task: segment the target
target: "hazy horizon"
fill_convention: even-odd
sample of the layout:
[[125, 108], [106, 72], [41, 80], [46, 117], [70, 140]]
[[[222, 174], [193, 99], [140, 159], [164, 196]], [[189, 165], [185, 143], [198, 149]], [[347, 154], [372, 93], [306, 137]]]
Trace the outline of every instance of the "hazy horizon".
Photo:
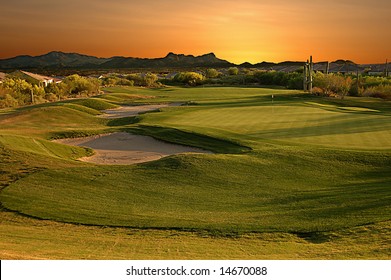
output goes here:
[[374, 63], [382, 63], [391, 58], [391, 37], [387, 35], [391, 27], [388, 15], [391, 10], [391, 2], [387, 0], [335, 0], [325, 1], [287, 0], [263, 1], [251, 0], [235, 1], [231, 0], [197, 1], [162, 0], [157, 2], [152, 0], [136, 1], [114, 0], [110, 2], [99, 0], [91, 1], [61, 0], [54, 2], [47, 0], [15, 0], [2, 3], [2, 18], [0, 25], [3, 34], [0, 39], [0, 59], [10, 58], [20, 55], [42, 55], [52, 51], [72, 52], [100, 57], [109, 57], [118, 56], [148, 58], [157, 58], [166, 56], [170, 52], [197, 56], [213, 52], [217, 57], [238, 64], [246, 62], [257, 63], [264, 61], [278, 62], [285, 61], [304, 61], [312, 54], [315, 61], [334, 61], [340, 59], [351, 60], [359, 64]]

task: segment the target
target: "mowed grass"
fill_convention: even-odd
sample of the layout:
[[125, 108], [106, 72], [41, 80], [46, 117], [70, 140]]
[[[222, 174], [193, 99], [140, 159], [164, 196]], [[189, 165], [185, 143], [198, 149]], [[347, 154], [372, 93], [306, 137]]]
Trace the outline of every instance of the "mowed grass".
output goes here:
[[63, 102], [41, 105], [18, 109], [8, 114], [0, 114], [0, 134], [41, 137], [42, 138], [50, 139], [54, 134], [69, 131], [73, 131], [77, 130], [87, 132], [107, 129], [107, 120], [95, 117], [102, 112], [98, 111], [109, 108], [114, 108], [118, 105], [111, 104], [97, 100], [73, 100], [69, 102]]
[[266, 142], [287, 145], [311, 145], [347, 149], [391, 149], [391, 119], [388, 113], [371, 112], [366, 109], [361, 110], [348, 108], [350, 110], [340, 109], [345, 107], [322, 107], [293, 100], [289, 103], [284, 99], [278, 102], [278, 95], [273, 103], [269, 102], [253, 102], [249, 104], [232, 104], [224, 106], [207, 105], [202, 103], [198, 106], [190, 106], [179, 110], [175, 108], [166, 109], [161, 113], [149, 114], [143, 118], [142, 124], [166, 126], [181, 129], [185, 129], [218, 137], [226, 137], [256, 147], [262, 146]]
[[218, 259], [252, 259], [257, 260], [264, 259], [281, 260], [294, 259], [389, 259], [391, 252], [389, 244], [389, 233], [391, 229], [391, 222], [386, 222], [331, 232], [304, 236], [286, 233], [251, 233], [238, 236], [223, 236], [216, 234], [212, 235], [208, 232], [189, 232], [173, 230], [146, 230], [123, 228], [110, 228], [76, 225], [31, 219], [8, 212], [0, 212], [0, 259], [99, 259], [130, 260], [134, 259], [149, 260], [160, 260], [164, 259], [177, 260], [189, 259], [193, 260]]
[[83, 167], [39, 172], [18, 181], [1, 193], [1, 201], [6, 208], [36, 217], [47, 219], [84, 224], [133, 227], [140, 228], [168, 228], [201, 230], [206, 229], [227, 232], [260, 232], [267, 231], [304, 232], [325, 231], [386, 220], [391, 218], [390, 189], [391, 181], [390, 160], [381, 153], [340, 153], [322, 151], [317, 153], [286, 148], [265, 150], [260, 154], [236, 155], [207, 155], [175, 156], [155, 162], [137, 166], [115, 167]]
[[[21, 257], [23, 250], [17, 243], [31, 233], [31, 247], [38, 245], [40, 231], [27, 227], [18, 227], [24, 232], [11, 238], [13, 232], [18, 229], [17, 213], [49, 221], [42, 221], [44, 230], [61, 231], [63, 221], [71, 225], [63, 225], [78, 231], [68, 240], [63, 242], [55, 253], [50, 253], [55, 238], [52, 233], [44, 242], [49, 245], [34, 256], [46, 258], [67, 258], [73, 254], [78, 258], [146, 258], [140, 248], [144, 248], [159, 258], [198, 258], [204, 256], [215, 258], [382, 258], [390, 256], [388, 242], [391, 196], [390, 107], [388, 103], [370, 99], [329, 100], [311, 96], [295, 91], [254, 88], [174, 88], [160, 89], [115, 88], [107, 90], [114, 92], [89, 101], [54, 104], [18, 110], [0, 115], [0, 144], [2, 148], [5, 188], [0, 194], [1, 205], [16, 213], [2, 213], [7, 217], [2, 235], [9, 239], [6, 253], [12, 255], [12, 247], [16, 247], [14, 256]], [[88, 135], [105, 131], [131, 131], [153, 136], [162, 140], [208, 148], [217, 153], [206, 155], [176, 155], [154, 162], [130, 166], [99, 166], [77, 162], [72, 159], [91, 152], [45, 141], [52, 137]], [[101, 106], [136, 103], [184, 102], [184, 106], [166, 108], [134, 118], [118, 121], [114, 127], [111, 122], [97, 118], [96, 101]], [[86, 255], [69, 244], [76, 238], [85, 240], [90, 248], [101, 248]], [[104, 246], [98, 247], [99, 240], [112, 245], [111, 230], [119, 245], [115, 253]], [[86, 225], [124, 227], [112, 229], [90, 228]], [[258, 253], [251, 246], [268, 247], [264, 254]], [[163, 240], [168, 242], [154, 250], [155, 240]], [[216, 249], [223, 244], [231, 244], [235, 249]], [[140, 249], [132, 251], [126, 243], [132, 244]], [[91, 241], [86, 241], [92, 234], [96, 235]], [[171, 239], [165, 234], [179, 236]], [[136, 236], [127, 236], [131, 230]], [[349, 246], [355, 248], [348, 254]], [[206, 234], [207, 240], [202, 239], [202, 234]], [[273, 252], [273, 243], [278, 253]]]

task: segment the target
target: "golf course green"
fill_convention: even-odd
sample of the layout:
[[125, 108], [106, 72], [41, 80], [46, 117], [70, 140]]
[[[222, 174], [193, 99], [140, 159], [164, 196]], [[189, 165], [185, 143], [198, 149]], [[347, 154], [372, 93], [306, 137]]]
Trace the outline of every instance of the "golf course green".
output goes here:
[[[198, 244], [181, 252], [163, 254], [158, 250], [150, 253], [149, 258], [266, 258], [390, 258], [391, 210], [391, 103], [373, 98], [322, 98], [298, 91], [265, 88], [215, 87], [145, 89], [129, 87], [107, 88], [105, 94], [87, 99], [51, 103], [0, 112], [0, 198], [3, 222], [0, 233], [5, 251], [3, 258], [41, 257], [46, 258], [146, 258], [140, 250], [131, 254], [124, 246], [106, 256], [100, 252], [85, 254], [75, 251], [66, 244], [53, 237], [44, 240], [38, 256], [28, 255], [20, 245], [21, 240], [31, 246], [38, 246], [39, 236], [46, 231], [73, 231], [74, 239], [83, 240], [92, 248], [101, 240], [109, 241], [112, 235], [126, 237], [132, 231], [135, 238], [149, 248], [151, 240], [166, 234], [176, 234], [183, 244]], [[96, 135], [114, 132], [122, 132], [150, 136], [162, 141], [205, 149], [214, 153], [170, 155], [159, 160], [131, 165], [102, 165], [83, 162], [77, 159], [94, 154], [93, 149], [65, 145], [51, 140]], [[100, 118], [101, 111], [128, 105], [159, 104], [176, 102], [183, 105], [162, 108], [136, 116], [111, 119]], [[217, 238], [213, 242], [239, 242], [238, 251], [246, 249], [239, 254], [231, 248], [216, 250], [217, 244], [211, 245], [210, 237]], [[270, 246], [259, 256], [246, 246], [266, 246], [265, 239], [272, 244], [286, 244], [274, 252]], [[344, 252], [333, 254], [343, 239]], [[202, 242], [210, 244], [210, 250], [200, 251]], [[164, 250], [178, 247], [163, 242]], [[59, 245], [57, 250], [52, 246], [56, 241]], [[364, 251], [358, 244], [366, 244]]]

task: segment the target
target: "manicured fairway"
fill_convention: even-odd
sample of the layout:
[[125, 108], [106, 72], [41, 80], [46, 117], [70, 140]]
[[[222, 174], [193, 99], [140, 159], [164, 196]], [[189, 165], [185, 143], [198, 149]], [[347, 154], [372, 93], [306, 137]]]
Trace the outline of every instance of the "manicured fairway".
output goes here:
[[[88, 100], [62, 103], [28, 108], [0, 115], [0, 142], [4, 187], [0, 194], [1, 204], [7, 209], [35, 218], [82, 225], [117, 226], [134, 229], [148, 229], [147, 239], [152, 237], [149, 231], [153, 229], [202, 233], [218, 236], [245, 236], [249, 234], [272, 234], [275, 239], [280, 234], [299, 236], [317, 236], [339, 232], [371, 224], [387, 223], [391, 218], [391, 107], [389, 103], [372, 99], [349, 98], [342, 100], [319, 98], [296, 91], [260, 88], [172, 88], [160, 89], [114, 88], [108, 90], [112, 93]], [[195, 155], [175, 155], [158, 161], [131, 166], [102, 166], [78, 162], [73, 159], [92, 153], [87, 149], [70, 147], [46, 141], [51, 138], [79, 136], [102, 133], [111, 131], [124, 131], [152, 136], [165, 141], [189, 145], [211, 150], [215, 154]], [[106, 120], [96, 116], [100, 110], [124, 104], [162, 103], [163, 102], [184, 102], [185, 106], [164, 108], [135, 117], [116, 120]], [[191, 251], [180, 256], [192, 258]], [[184, 234], [182, 238], [194, 238]]]

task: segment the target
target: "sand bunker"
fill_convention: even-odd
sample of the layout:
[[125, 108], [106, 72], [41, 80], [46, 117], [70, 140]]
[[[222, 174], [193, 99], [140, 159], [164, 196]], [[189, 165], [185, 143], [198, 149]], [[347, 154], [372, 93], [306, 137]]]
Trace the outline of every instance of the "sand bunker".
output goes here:
[[166, 107], [175, 106], [179, 106], [183, 104], [181, 103], [172, 103], [168, 104], [155, 104], [151, 105], [129, 106], [125, 106], [113, 109], [104, 110], [103, 113], [105, 114], [100, 115], [101, 117], [106, 118], [110, 118], [110, 119], [127, 117], [134, 116], [139, 115], [137, 114], [155, 110]]
[[[79, 160], [98, 164], [117, 165], [126, 165], [139, 163], [157, 160], [163, 157], [175, 154], [184, 153], [211, 153], [211, 152], [196, 148], [162, 142], [151, 137], [131, 134], [123, 132], [81, 138], [56, 140], [56, 142], [76, 146], [88, 147], [94, 149], [95, 153], [93, 156], [81, 158]], [[170, 106], [178, 106], [183, 105], [180, 103], [173, 103], [169, 104], [162, 104], [131, 106], [125, 106], [114, 109], [104, 110], [104, 114], [99, 117], [112, 119], [135, 116], [140, 113], [147, 112]]]
[[56, 140], [56, 142], [70, 145], [88, 147], [94, 149], [95, 153], [93, 156], [78, 159], [84, 161], [98, 164], [115, 165], [126, 165], [157, 160], [170, 155], [184, 153], [211, 153], [211, 152], [196, 148], [162, 142], [151, 137], [145, 136], [135, 135], [123, 132], [102, 135], [82, 138]]

